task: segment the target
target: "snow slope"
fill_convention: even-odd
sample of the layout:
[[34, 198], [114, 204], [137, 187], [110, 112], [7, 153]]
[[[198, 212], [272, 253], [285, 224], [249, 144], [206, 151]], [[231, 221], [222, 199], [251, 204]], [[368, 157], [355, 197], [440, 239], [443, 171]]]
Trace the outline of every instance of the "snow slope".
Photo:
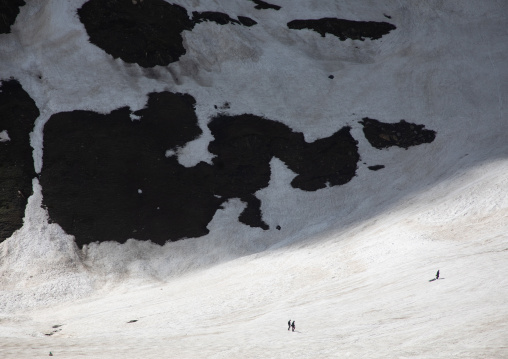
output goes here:
[[[133, 239], [122, 245], [110, 242], [90, 245], [80, 251], [57, 224], [49, 223], [41, 204], [41, 190], [36, 178], [22, 229], [0, 245], [0, 354], [7, 358], [31, 358], [53, 354], [58, 357], [151, 358], [166, 357], [253, 358], [263, 357], [330, 358], [508, 358], [508, 158], [508, 121], [505, 107], [508, 91], [508, 3], [497, 1], [430, 1], [424, 2], [356, 1], [346, 4], [329, 1], [274, 1], [282, 10], [256, 10], [250, 1], [174, 1], [190, 10], [213, 10], [251, 17], [260, 24], [251, 28], [203, 23], [183, 36], [188, 53], [177, 63], [148, 70], [116, 60], [88, 42], [86, 34], [74, 11], [85, 1], [46, 0], [23, 6], [10, 35], [0, 35], [0, 79], [17, 78], [42, 111], [32, 134], [36, 170], [42, 169], [43, 125], [53, 113], [83, 108], [105, 113], [126, 104], [134, 110], [144, 107], [147, 92], [167, 90], [189, 93], [197, 99], [197, 113], [204, 135], [178, 152], [179, 161], [187, 167], [211, 158], [206, 148], [212, 136], [205, 124], [218, 111], [212, 106], [230, 102], [230, 114], [252, 113], [285, 123], [312, 142], [350, 124], [362, 158], [356, 177], [345, 185], [307, 193], [288, 186], [294, 175], [278, 158], [271, 161], [272, 175], [269, 187], [258, 192], [265, 221], [272, 227], [280, 224], [282, 231], [265, 231], [240, 224], [236, 218], [245, 205], [235, 199], [215, 214], [208, 236], [158, 246]], [[307, 30], [288, 30], [285, 23], [298, 18], [318, 18], [330, 16], [355, 20], [390, 21], [398, 28], [378, 41], [344, 41]], [[435, 142], [407, 149], [376, 150], [365, 140], [359, 120], [367, 116], [391, 123], [404, 119], [437, 131]], [[296, 334], [285, 330], [288, 319], [296, 320]], [[366, 167], [380, 164], [387, 167], [374, 173]], [[442, 280], [429, 282], [439, 268]]]

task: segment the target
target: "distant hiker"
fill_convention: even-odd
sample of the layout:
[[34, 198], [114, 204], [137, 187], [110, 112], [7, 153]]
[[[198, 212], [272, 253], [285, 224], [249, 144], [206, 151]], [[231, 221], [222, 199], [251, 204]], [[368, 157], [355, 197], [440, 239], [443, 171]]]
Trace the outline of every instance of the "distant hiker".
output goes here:
[[291, 326], [291, 320], [289, 320], [288, 323], [288, 332], [290, 330]]
[[440, 275], [439, 269], [436, 274], [436, 280], [439, 279], [439, 273]]
[[293, 321], [291, 325], [293, 333], [295, 330], [295, 321]]

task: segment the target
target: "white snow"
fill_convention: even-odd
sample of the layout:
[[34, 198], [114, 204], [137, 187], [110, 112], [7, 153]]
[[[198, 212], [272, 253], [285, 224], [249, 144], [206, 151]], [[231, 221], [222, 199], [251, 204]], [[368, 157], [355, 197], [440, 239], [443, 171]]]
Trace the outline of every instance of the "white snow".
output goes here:
[[[42, 191], [36, 178], [22, 228], [0, 245], [0, 356], [7, 358], [61, 357], [140, 358], [507, 358], [508, 354], [508, 114], [506, 107], [508, 91], [508, 3], [501, 1], [438, 1], [412, 2], [363, 0], [350, 2], [287, 0], [268, 1], [282, 6], [282, 10], [255, 10], [252, 1], [173, 1], [192, 11], [221, 11], [253, 18], [259, 25], [250, 28], [202, 23], [184, 35], [187, 54], [177, 63], [149, 70], [115, 59], [91, 44], [75, 12], [85, 1], [41, 0], [23, 6], [10, 35], [0, 35], [0, 79], [17, 78], [42, 111], [31, 137], [36, 171], [42, 170], [43, 126], [52, 114], [81, 108], [105, 113], [125, 105], [135, 111], [144, 107], [149, 92], [167, 90], [194, 95], [202, 137], [173, 152], [186, 167], [212, 158], [206, 147], [213, 138], [205, 124], [219, 111], [231, 114], [252, 113], [285, 123], [310, 141], [327, 136], [348, 124], [359, 145], [361, 159], [356, 177], [346, 185], [306, 193], [288, 185], [295, 174], [276, 158], [271, 161], [272, 174], [269, 186], [255, 194], [262, 202], [263, 218], [272, 230], [265, 231], [243, 225], [236, 220], [246, 204], [231, 199], [209, 225], [210, 235], [159, 246], [131, 239], [123, 244], [109, 242], [93, 243], [80, 250], [57, 224], [50, 223], [41, 205]], [[358, 120], [366, 116], [390, 123], [405, 119], [438, 132], [435, 142], [407, 149], [376, 150], [367, 143]], [[398, 28], [378, 41], [345, 41], [306, 30], [288, 30], [286, 24], [289, 20], [329, 16], [357, 20], [388, 21]], [[296, 320], [296, 333], [286, 331], [287, 320]], [[384, 164], [385, 168], [374, 173], [366, 166]], [[442, 279], [429, 283], [439, 268]], [[230, 109], [214, 109], [228, 101]]]
[[4, 130], [0, 132], [0, 142], [5, 142], [10, 141], [10, 138], [7, 131], [5, 130]]

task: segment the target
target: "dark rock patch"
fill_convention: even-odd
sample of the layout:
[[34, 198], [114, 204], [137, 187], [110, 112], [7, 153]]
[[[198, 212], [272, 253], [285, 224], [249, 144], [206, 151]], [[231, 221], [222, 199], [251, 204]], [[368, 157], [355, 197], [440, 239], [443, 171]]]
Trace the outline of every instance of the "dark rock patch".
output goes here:
[[21, 0], [0, 0], [0, 34], [5, 33], [11, 33], [11, 27], [14, 23], [20, 11], [19, 8], [25, 5], [25, 1]]
[[176, 61], [186, 53], [181, 34], [184, 30], [191, 30], [194, 25], [193, 21], [189, 18], [186, 9], [178, 5], [170, 4], [162, 0], [146, 0], [135, 3], [131, 0], [89, 0], [78, 11], [79, 18], [84, 25], [89, 36], [90, 42], [99, 47], [115, 58], [119, 58], [128, 63], [136, 63], [143, 67], [153, 67], [157, 65], [165, 66]]
[[240, 24], [240, 22], [231, 18], [230, 16], [224, 13], [218, 12], [207, 11], [205, 12], [193, 12], [193, 19], [194, 23], [199, 23], [207, 21], [211, 21], [216, 23], [220, 25], [233, 24]]
[[187, 10], [181, 6], [168, 3], [162, 0], [145, 0], [141, 1], [125, 0], [89, 0], [78, 11], [79, 18], [84, 25], [89, 37], [90, 42], [102, 49], [115, 58], [119, 58], [128, 63], [136, 63], [143, 67], [148, 68], [159, 65], [164, 66], [177, 61], [186, 51], [183, 45], [182, 31], [186, 30], [191, 31], [196, 24], [205, 21], [212, 21], [220, 25], [235, 24], [246, 26], [252, 26], [258, 23], [254, 20], [244, 16], [239, 16], [237, 20], [224, 13], [208, 11], [204, 12], [194, 12], [192, 20], [188, 15]]
[[243, 197], [242, 200], [247, 203], [246, 209], [240, 214], [239, 219], [240, 222], [253, 227], [258, 227], [268, 231], [269, 227], [262, 219], [261, 206], [261, 202], [258, 198], [251, 194], [250, 194]]
[[213, 196], [212, 188], [206, 184], [213, 179], [209, 164], [200, 164], [190, 169], [181, 166], [174, 157], [166, 157], [165, 153], [194, 139], [201, 134], [194, 111], [194, 100], [190, 95], [164, 93], [150, 94], [147, 108], [136, 112], [142, 119], [131, 121], [129, 108], [121, 108], [104, 116], [90, 111], [78, 111], [59, 113], [50, 118], [44, 129], [44, 164], [40, 179], [43, 189], [44, 201], [51, 219], [62, 227], [66, 232], [75, 235], [78, 246], [102, 239], [123, 242], [129, 238], [152, 241], [163, 245], [167, 240], [201, 236], [209, 233], [206, 227], [223, 201]]
[[250, 27], [256, 25], [257, 23], [256, 21], [248, 17], [242, 16], [238, 16], [238, 20], [239, 20], [241, 24], [247, 27]]
[[276, 229], [280, 231], [281, 230], [281, 226], [279, 224], [278, 226], [277, 224]]
[[407, 148], [425, 143], [430, 143], [434, 141], [436, 134], [436, 132], [432, 130], [427, 130], [424, 125], [413, 124], [402, 120], [398, 123], [384, 123], [374, 119], [364, 118], [360, 122], [363, 126], [363, 131], [366, 138], [373, 147], [380, 149], [396, 146], [407, 149]]
[[330, 79], [334, 79], [334, 76], [333, 75], [329, 75], [328, 78]]
[[258, 190], [267, 186], [270, 178], [270, 168], [269, 163], [272, 157], [276, 157], [283, 161], [297, 175], [291, 183], [292, 187], [308, 191], [313, 191], [324, 188], [328, 185], [340, 185], [349, 182], [355, 174], [359, 157], [356, 140], [351, 136], [349, 127], [344, 127], [329, 137], [317, 140], [311, 143], [306, 142], [302, 133], [294, 132], [284, 124], [248, 114], [236, 116], [229, 116], [220, 114], [211, 121], [209, 127], [215, 139], [209, 146], [209, 151], [217, 156], [212, 160], [217, 170], [217, 176], [222, 179], [218, 181], [216, 189], [217, 193], [223, 196], [233, 198], [242, 198], [241, 192], [254, 193]]
[[134, 323], [138, 321], [139, 320], [131, 320], [126, 323]]
[[386, 14], [383, 14], [386, 18], [391, 19], [392, 17]]
[[40, 113], [34, 101], [23, 89], [21, 85], [15, 80], [0, 82], [0, 242], [9, 237], [23, 225], [23, 218], [28, 198], [32, 193], [32, 180], [36, 175], [34, 168], [33, 158], [29, 135], [33, 129], [34, 123]]
[[334, 18], [321, 18], [323, 19], [305, 20], [293, 20], [287, 24], [288, 28], [293, 29], [309, 29], [318, 32], [323, 38], [327, 33], [338, 37], [341, 41], [345, 41], [346, 39], [359, 40], [363, 41], [366, 37], [374, 40], [378, 39], [387, 34], [392, 30], [397, 28], [393, 25], [385, 22], [363, 21], [356, 21]]
[[264, 9], [272, 9], [277, 10], [281, 9], [281, 6], [271, 4], [261, 0], [249, 0], [256, 4], [255, 9], [261, 10]]
[[[198, 137], [202, 132], [197, 123], [197, 118], [194, 111], [195, 101], [193, 97], [187, 94], [176, 94], [169, 92], [164, 92], [160, 93], [153, 93], [149, 94], [147, 105], [144, 109], [134, 112], [135, 115], [140, 116], [143, 123], [149, 126], [148, 133], [143, 134], [148, 138], [159, 130], [164, 130], [164, 138], [169, 143], [171, 148], [182, 147], [188, 142]], [[161, 147], [165, 144], [161, 142]]]
[[373, 171], [377, 171], [386, 167], [383, 165], [374, 165], [372, 166], [368, 166], [368, 169]]
[[201, 162], [190, 169], [180, 165], [174, 156], [165, 157], [166, 151], [183, 145], [201, 135], [194, 110], [195, 100], [189, 95], [164, 92], [150, 94], [146, 108], [135, 112], [141, 120], [131, 121], [129, 108], [121, 108], [105, 115], [87, 111], [64, 112], [52, 116], [46, 124], [44, 131], [44, 166], [40, 177], [44, 198], [51, 220], [61, 225], [66, 232], [74, 235], [79, 246], [99, 240], [111, 240], [122, 242], [134, 238], [162, 244], [169, 240], [203, 236], [208, 233], [207, 226], [215, 213], [229, 199], [238, 198], [248, 205], [239, 217], [239, 221], [250, 226], [268, 229], [268, 225], [262, 219], [261, 202], [254, 194], [268, 185], [270, 178], [270, 159], [277, 156], [297, 175], [291, 183], [293, 187], [308, 191], [346, 183], [355, 175], [359, 156], [356, 143], [347, 127], [326, 138], [307, 143], [302, 133], [294, 132], [284, 124], [252, 115], [229, 116], [221, 114], [211, 120], [209, 127], [214, 139], [209, 145], [209, 151], [215, 155], [211, 164]]
[[238, 20], [233, 19], [228, 15], [224, 13], [218, 12], [207, 11], [205, 12], [193, 12], [193, 21], [195, 24], [203, 22], [208, 21], [214, 22], [220, 25], [235, 24], [241, 25], [249, 27], [257, 24], [257, 22], [247, 17], [241, 16], [238, 17]]

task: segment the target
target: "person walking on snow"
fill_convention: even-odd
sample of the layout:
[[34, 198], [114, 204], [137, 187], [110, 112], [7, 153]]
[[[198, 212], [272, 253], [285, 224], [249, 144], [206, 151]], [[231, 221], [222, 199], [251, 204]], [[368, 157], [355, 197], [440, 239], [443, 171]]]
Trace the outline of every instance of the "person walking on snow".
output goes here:
[[436, 274], [436, 280], [439, 279], [439, 269]]
[[290, 330], [291, 326], [291, 320], [289, 320], [288, 323], [288, 332]]
[[293, 333], [295, 330], [295, 321], [293, 321], [291, 325]]

